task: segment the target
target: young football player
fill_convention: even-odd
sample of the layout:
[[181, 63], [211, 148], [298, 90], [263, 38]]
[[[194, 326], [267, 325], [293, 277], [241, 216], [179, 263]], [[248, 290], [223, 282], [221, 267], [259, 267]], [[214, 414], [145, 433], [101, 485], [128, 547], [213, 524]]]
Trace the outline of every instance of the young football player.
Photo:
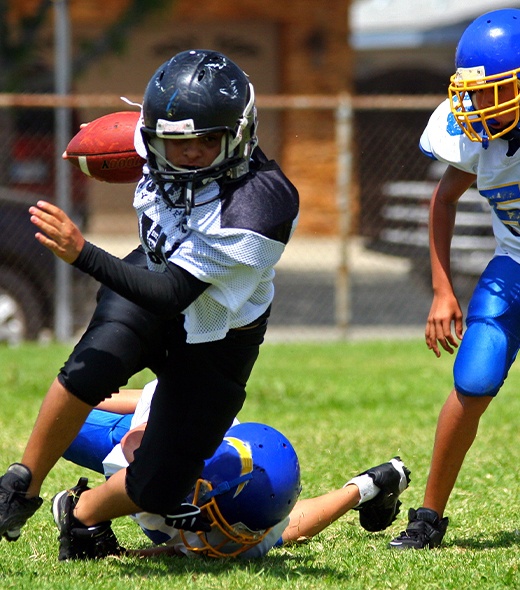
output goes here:
[[[211, 521], [213, 530], [209, 534], [181, 532], [170, 525], [159, 515], [140, 513], [133, 516], [145, 534], [161, 548], [134, 551], [140, 555], [154, 555], [161, 551], [177, 555], [200, 553], [214, 557], [238, 556], [248, 558], [264, 556], [274, 545], [304, 541], [314, 536], [352, 509], [359, 510], [361, 526], [370, 531], [384, 530], [395, 520], [401, 504], [399, 497], [410, 481], [410, 472], [398, 457], [368, 470], [352, 479], [340, 489], [314, 498], [299, 500], [299, 468], [296, 455], [289, 441], [273, 428], [257, 423], [240, 424], [235, 420], [215, 455], [205, 465], [194, 501]], [[102, 403], [92, 411], [78, 435], [64, 455], [67, 460], [109, 476], [128, 465], [141, 441], [156, 383], [151, 381], [143, 390], [138, 401], [134, 390], [122, 391], [119, 395]], [[205, 497], [200, 489], [212, 485], [213, 493]], [[243, 489], [241, 485], [245, 473], [248, 478]], [[67, 493], [77, 493], [78, 485]], [[56, 499], [63, 498], [67, 492], [62, 492]], [[84, 488], [87, 483], [84, 479], [79, 488]], [[86, 552], [85, 558], [97, 556]]]
[[[458, 44], [455, 60], [456, 71], [450, 81], [449, 98], [435, 110], [420, 140], [420, 148], [430, 157], [449, 164], [433, 195], [430, 208], [430, 241], [433, 299], [426, 326], [426, 344], [438, 358], [442, 349], [452, 354], [462, 339], [454, 365], [454, 386], [439, 416], [430, 470], [422, 507], [410, 510], [408, 527], [389, 544], [394, 549], [417, 549], [438, 547], [449, 525], [444, 511], [466, 454], [474, 441], [481, 416], [499, 391], [518, 352], [520, 340], [520, 186], [519, 72], [520, 68], [520, 9], [501, 9], [482, 15], [467, 27]], [[490, 206], [493, 229], [497, 243], [495, 255], [481, 275], [469, 304], [464, 337], [462, 311], [453, 288], [450, 270], [450, 246], [458, 200], [475, 181], [480, 193]]]
[[40, 505], [39, 491], [45, 476], [73, 440], [92, 407], [124, 385], [133, 373], [149, 365], [159, 378], [146, 432], [134, 461], [99, 487], [82, 493], [77, 503], [61, 503], [62, 540], [83, 525], [82, 545], [112, 538], [110, 528], [103, 525], [110, 518], [142, 511], [171, 515], [171, 521], [196, 530], [207, 527], [196, 508], [181, 506], [202, 471], [204, 460], [212, 456], [245, 400], [246, 385], [264, 337], [274, 292], [274, 268], [295, 228], [298, 215], [298, 192], [273, 160], [268, 160], [257, 145], [254, 88], [243, 71], [223, 54], [206, 50], [192, 50], [180, 53], [157, 68], [144, 93], [141, 134], [148, 161], [133, 202], [137, 213], [141, 246], [128, 261], [119, 260], [86, 241], [62, 210], [42, 200], [29, 210], [40, 242], [63, 260], [88, 273], [112, 290], [103, 294], [90, 325], [46, 395], [20, 464], [10, 468], [0, 481], [0, 535], [16, 541], [25, 522]]

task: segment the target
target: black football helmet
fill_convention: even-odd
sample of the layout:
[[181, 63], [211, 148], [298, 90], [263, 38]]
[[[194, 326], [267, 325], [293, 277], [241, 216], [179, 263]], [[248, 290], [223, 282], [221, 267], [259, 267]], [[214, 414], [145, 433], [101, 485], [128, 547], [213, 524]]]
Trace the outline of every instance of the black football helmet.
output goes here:
[[[142, 112], [144, 124], [141, 130], [147, 154], [149, 172], [154, 180], [160, 185], [167, 183], [203, 184], [213, 179], [223, 178], [234, 179], [239, 178], [248, 172], [250, 155], [257, 144], [256, 130], [257, 122], [253, 87], [247, 76], [233, 61], [217, 51], [195, 49], [179, 53], [159, 67], [149, 82], [144, 95]], [[224, 132], [220, 154], [209, 167], [195, 169], [178, 168], [165, 158], [164, 139], [190, 138], [216, 132]]]

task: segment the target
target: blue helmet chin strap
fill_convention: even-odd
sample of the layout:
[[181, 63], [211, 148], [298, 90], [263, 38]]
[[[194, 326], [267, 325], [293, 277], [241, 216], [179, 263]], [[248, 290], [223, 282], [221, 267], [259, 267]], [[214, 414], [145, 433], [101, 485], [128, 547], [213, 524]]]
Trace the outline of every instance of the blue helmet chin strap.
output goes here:
[[252, 479], [253, 475], [251, 471], [234, 479], [229, 481], [225, 481], [221, 482], [218, 486], [213, 489], [206, 492], [203, 496], [199, 498], [199, 505], [204, 505], [212, 498], [227, 492], [233, 488]]
[[483, 130], [482, 135], [482, 145], [483, 149], [487, 149], [489, 146], [489, 141], [488, 136], [485, 130]]

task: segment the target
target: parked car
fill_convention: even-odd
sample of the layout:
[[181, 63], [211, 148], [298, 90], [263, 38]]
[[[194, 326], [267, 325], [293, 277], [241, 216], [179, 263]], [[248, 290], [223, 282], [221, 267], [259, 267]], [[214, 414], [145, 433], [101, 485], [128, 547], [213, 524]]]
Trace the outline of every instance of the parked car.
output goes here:
[[[39, 195], [16, 189], [0, 186], [0, 341], [16, 343], [26, 339], [36, 339], [44, 329], [52, 329], [54, 321], [54, 304], [56, 259], [53, 254], [38, 243], [34, 237], [35, 229], [29, 218], [28, 207], [36, 202]], [[94, 303], [95, 281], [81, 272], [73, 270], [73, 283], [74, 320], [76, 328], [84, 324]]]

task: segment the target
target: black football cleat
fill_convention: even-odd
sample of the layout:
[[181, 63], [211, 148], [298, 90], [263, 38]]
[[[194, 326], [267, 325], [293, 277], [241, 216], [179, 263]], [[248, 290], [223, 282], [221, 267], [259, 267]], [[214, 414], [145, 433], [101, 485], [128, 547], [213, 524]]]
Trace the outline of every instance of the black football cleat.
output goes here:
[[449, 520], [447, 517], [440, 519], [438, 513], [433, 510], [421, 507], [415, 511], [412, 507], [409, 511], [409, 522], [406, 530], [401, 532], [398, 536], [389, 543], [388, 547], [392, 549], [402, 550], [413, 549], [423, 549], [427, 548], [432, 549], [438, 547], [441, 543], [448, 526]]
[[9, 541], [17, 541], [20, 536], [21, 528], [42, 504], [43, 500], [39, 497], [27, 498], [26, 493], [32, 479], [32, 475], [29, 469], [24, 465], [19, 463], [15, 463], [10, 466], [5, 474], [0, 479], [0, 538], [2, 537]]
[[88, 527], [74, 517], [73, 512], [80, 496], [83, 492], [89, 489], [87, 485], [87, 478], [80, 478], [77, 485], [71, 489], [60, 492], [52, 498], [52, 511], [55, 523], [59, 530], [59, 561], [70, 560], [100, 559], [111, 555], [117, 556], [123, 554], [127, 551], [120, 546], [111, 528], [111, 522], [107, 521]]

